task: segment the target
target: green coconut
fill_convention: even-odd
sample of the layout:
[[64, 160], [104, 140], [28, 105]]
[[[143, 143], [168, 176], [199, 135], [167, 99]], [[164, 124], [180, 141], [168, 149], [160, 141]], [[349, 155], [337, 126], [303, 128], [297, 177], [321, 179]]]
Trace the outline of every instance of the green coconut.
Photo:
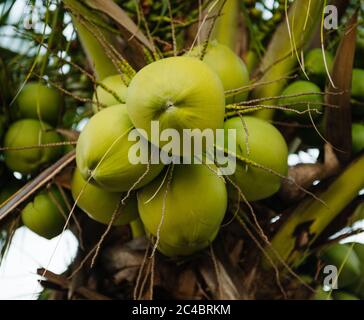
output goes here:
[[[120, 193], [110, 192], [86, 182], [81, 175], [77, 168], [74, 172], [71, 185], [71, 189], [73, 198], [77, 202], [77, 206], [79, 207], [93, 219], [104, 224], [109, 224], [112, 217], [120, 202], [124, 197], [125, 195]], [[137, 204], [135, 195], [131, 195], [120, 208], [117, 219], [114, 221], [113, 225], [123, 225], [128, 223], [137, 218]]]
[[64, 227], [68, 213], [67, 207], [61, 194], [56, 187], [53, 187], [48, 190], [44, 190], [37, 194], [34, 199], [25, 206], [21, 213], [22, 220], [25, 226], [42, 237], [49, 239], [59, 235], [62, 231]]
[[[127, 191], [133, 187], [134, 189], [142, 187], [151, 181], [159, 174], [163, 167], [163, 164], [151, 164], [148, 169], [148, 159], [146, 159], [146, 164], [139, 163], [135, 165], [133, 159], [138, 156], [133, 153], [129, 155], [129, 149], [137, 144], [128, 138], [129, 132], [134, 129], [127, 112], [126, 106], [122, 104], [103, 109], [92, 117], [80, 134], [76, 148], [76, 158], [77, 166], [83, 178], [87, 181], [89, 181], [108, 191], [115, 192], [122, 192]], [[146, 142], [145, 146], [149, 146], [149, 153], [152, 148]]]
[[[221, 82], [215, 73], [204, 63], [196, 58], [186, 57], [172, 57], [159, 60], [148, 65], [139, 71], [132, 80], [128, 88], [126, 102], [128, 112], [133, 125], [138, 129], [143, 129], [147, 139], [151, 140], [151, 121], [158, 121], [161, 133], [166, 129], [175, 129], [182, 137], [184, 129], [210, 129], [214, 130], [223, 127], [225, 106], [224, 91]], [[160, 141], [160, 146], [166, 145], [167, 141]], [[180, 148], [176, 153], [180, 154]]]
[[[228, 139], [235, 139], [234, 135], [229, 133], [229, 129], [235, 130], [236, 134], [235, 142], [237, 158], [236, 172], [230, 178], [240, 189], [248, 201], [254, 201], [263, 199], [271, 196], [279, 190], [282, 178], [268, 170], [272, 170], [280, 175], [286, 176], [288, 168], [288, 149], [285, 140], [279, 131], [271, 124], [261, 119], [249, 116], [245, 117], [235, 117], [227, 120], [224, 125], [225, 135], [225, 148], [228, 148]], [[231, 184], [229, 187], [229, 194], [232, 198], [236, 199], [238, 195], [238, 190]], [[260, 166], [259, 168], [241, 161], [238, 157], [243, 157]]]
[[[278, 100], [279, 105], [302, 112], [307, 111], [307, 113], [303, 115], [297, 113], [290, 110], [284, 110], [285, 115], [292, 117], [298, 120], [303, 120], [308, 121], [310, 120], [308, 112], [308, 108], [312, 110], [311, 114], [314, 119], [319, 117], [319, 113], [316, 111], [322, 111], [322, 103], [324, 102], [323, 97], [321, 93], [321, 89], [317, 85], [312, 82], [299, 80], [292, 83], [285, 88], [281, 95], [283, 97]], [[308, 94], [312, 92], [312, 95]]]
[[62, 104], [62, 100], [61, 96], [57, 90], [49, 87], [41, 83], [37, 82], [32, 82], [26, 84], [21, 91], [17, 99], [19, 116], [22, 118], [28, 118], [37, 119], [55, 125], [57, 121], [60, 114]]
[[[93, 109], [94, 113], [97, 113], [99, 109], [106, 105], [106, 107], [124, 103], [126, 102], [126, 97], [127, 87], [123, 81], [121, 75], [117, 74], [117, 75], [110, 76], [102, 80], [100, 85], [97, 86], [96, 91], [93, 96]], [[97, 104], [98, 101], [100, 105]]]
[[[243, 60], [234, 53], [228, 46], [221, 44], [214, 40], [209, 43], [205, 54], [203, 60], [219, 77], [223, 85], [225, 92], [228, 91], [248, 86], [250, 81], [249, 76], [249, 72]], [[226, 104], [237, 103], [246, 100], [248, 93], [247, 87], [245, 90], [231, 94], [226, 94]], [[203, 49], [203, 44], [193, 49], [194, 50], [188, 55], [199, 58]]]
[[[40, 144], [56, 143], [61, 141], [60, 136], [47, 124], [34, 119], [24, 119], [13, 123], [6, 132], [4, 140], [4, 146], [11, 148], [19, 148], [23, 147], [36, 146]], [[9, 169], [24, 174], [30, 174], [35, 172], [42, 166], [55, 160], [62, 152], [63, 148], [61, 147], [43, 147], [20, 150], [5, 150], [4, 152], [5, 162]]]
[[[330, 73], [332, 70], [334, 58], [332, 54], [326, 50], [324, 51], [325, 59], [324, 61], [323, 51], [319, 48], [316, 48], [309, 51], [305, 56], [305, 70], [310, 79], [315, 82], [321, 85], [325, 85], [325, 80], [327, 77], [327, 73], [326, 67]], [[326, 59], [326, 65], [325, 67], [325, 61]]]
[[[145, 187], [138, 191], [138, 207], [141, 219], [148, 233], [156, 238], [159, 226], [161, 224], [158, 250], [170, 257], [190, 255], [207, 247], [217, 235], [227, 207], [227, 193], [224, 180], [217, 175], [218, 169], [212, 165], [194, 164], [192, 165], [175, 165], [171, 181], [168, 171], [166, 180], [164, 174]], [[163, 220], [161, 225], [162, 216]]]

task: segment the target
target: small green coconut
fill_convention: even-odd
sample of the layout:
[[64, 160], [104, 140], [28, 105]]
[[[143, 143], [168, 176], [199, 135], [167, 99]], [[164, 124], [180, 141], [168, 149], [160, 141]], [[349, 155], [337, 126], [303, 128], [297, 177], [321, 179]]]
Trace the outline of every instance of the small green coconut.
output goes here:
[[[286, 176], [288, 168], [288, 150], [286, 142], [280, 132], [271, 124], [261, 119], [255, 117], [247, 116], [245, 117], [235, 117], [227, 120], [224, 125], [225, 135], [225, 149], [228, 145], [228, 140], [235, 139], [234, 135], [229, 134], [229, 129], [235, 130], [236, 136], [235, 144], [237, 156], [236, 160], [237, 164], [236, 171], [233, 176], [229, 177], [240, 190], [248, 201], [254, 201], [263, 199], [271, 196], [279, 190], [281, 183], [281, 176]], [[229, 184], [229, 196], [235, 199], [239, 196], [239, 192], [233, 184]], [[239, 159], [239, 155], [244, 158], [261, 167], [255, 167]], [[273, 173], [269, 170], [273, 170], [276, 174]], [[242, 195], [239, 199], [242, 200]]]
[[[4, 146], [10, 148], [19, 148], [51, 143], [57, 143], [61, 141], [61, 139], [57, 132], [54, 131], [51, 126], [34, 119], [23, 119], [11, 124], [5, 135], [4, 142]], [[61, 145], [60, 147], [43, 147], [20, 150], [8, 150], [4, 151], [5, 162], [9, 169], [24, 174], [30, 174], [35, 172], [42, 166], [53, 161], [61, 155], [63, 149]]]
[[64, 199], [59, 191], [56, 187], [53, 187], [48, 190], [44, 190], [37, 194], [34, 199], [25, 206], [21, 213], [22, 220], [25, 226], [42, 237], [50, 239], [59, 235], [63, 230], [68, 212]]
[[[322, 49], [316, 48], [309, 51], [305, 56], [305, 70], [310, 79], [311, 80], [317, 83], [321, 86], [325, 84], [325, 80], [328, 76], [326, 71], [331, 72], [332, 70], [334, 58], [332, 54], [325, 50], [323, 55]], [[324, 65], [326, 60], [326, 66]], [[327, 70], [325, 69], [327, 65]], [[325, 60], [324, 58], [325, 55]]]
[[100, 85], [97, 86], [96, 91], [93, 96], [93, 100], [94, 102], [92, 107], [95, 114], [98, 112], [100, 108], [107, 107], [123, 103], [125, 103], [126, 99], [127, 87], [123, 81], [121, 75], [117, 74], [117, 75], [110, 76], [102, 80]]
[[18, 110], [20, 118], [30, 118], [35, 119], [49, 123], [53, 125], [57, 123], [58, 118], [60, 114], [62, 104], [62, 100], [61, 96], [57, 90], [49, 87], [41, 83], [37, 82], [32, 82], [26, 84], [21, 91], [17, 99], [18, 106]]
[[290, 110], [283, 110], [286, 115], [295, 119], [307, 122], [310, 118], [307, 110], [311, 108], [311, 114], [313, 119], [317, 119], [321, 114], [317, 113], [322, 111], [323, 96], [320, 88], [313, 82], [299, 80], [292, 83], [285, 88], [281, 95], [283, 97], [279, 99], [279, 105], [302, 112], [307, 111], [304, 115], [295, 112]]
[[165, 255], [170, 257], [190, 255], [207, 247], [216, 237], [227, 208], [227, 193], [224, 179], [218, 175], [218, 170], [214, 165], [195, 164], [191, 165], [175, 165], [171, 178], [169, 172], [162, 174], [158, 178], [138, 192], [138, 206], [141, 219], [146, 229], [152, 236], [157, 237], [159, 231], [159, 244], [158, 249]]
[[[237, 103], [246, 100], [248, 93], [247, 87], [249, 84], [249, 72], [243, 60], [234, 53], [228, 46], [221, 44], [214, 40], [209, 43], [206, 53], [204, 56], [203, 61], [217, 74], [221, 81], [225, 90], [226, 104]], [[202, 45], [195, 48], [189, 55], [199, 58], [201, 54], [204, 46]], [[226, 93], [229, 91], [236, 89], [242, 88], [245, 87], [245, 90], [241, 90], [234, 93]]]
[[[76, 148], [76, 160], [77, 166], [84, 180], [89, 181], [110, 192], [122, 192], [127, 191], [131, 188], [137, 189], [145, 185], [154, 179], [160, 172], [163, 168], [163, 164], [151, 164], [148, 168], [148, 158], [145, 163], [133, 163], [136, 156], [129, 154], [130, 149], [137, 143], [129, 140], [129, 133], [135, 128], [131, 122], [125, 105], [122, 104], [109, 107], [102, 110], [93, 116], [82, 131], [79, 137]], [[146, 153], [151, 151], [150, 144], [145, 143], [145, 148], [149, 147]]]
[[[126, 194], [110, 192], [86, 182], [82, 177], [78, 169], [76, 169], [73, 175], [71, 186], [72, 195], [74, 200], [77, 201], [77, 206], [79, 207], [93, 219], [101, 223], [106, 224], [110, 223], [112, 217], [119, 204]], [[137, 205], [136, 196], [132, 194], [129, 198], [125, 200], [125, 205], [121, 205], [117, 218], [112, 225], [122, 225], [127, 224], [138, 217], [137, 212]]]

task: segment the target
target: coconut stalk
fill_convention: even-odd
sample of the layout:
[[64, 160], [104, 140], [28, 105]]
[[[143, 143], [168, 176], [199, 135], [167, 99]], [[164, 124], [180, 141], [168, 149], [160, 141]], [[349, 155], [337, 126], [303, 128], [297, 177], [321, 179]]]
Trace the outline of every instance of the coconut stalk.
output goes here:
[[238, 29], [240, 11], [239, 8], [239, 0], [227, 0], [221, 12], [221, 16], [217, 19], [212, 32], [211, 39], [216, 39], [218, 42], [227, 46], [235, 52], [238, 36], [239, 27]]
[[299, 204], [271, 241], [272, 248], [267, 248], [274, 262], [280, 265], [280, 260], [276, 259], [278, 254], [289, 266], [296, 267], [306, 258], [310, 247], [322, 232], [333, 220], [358, 194], [360, 190], [364, 188], [364, 176], [362, 173], [364, 170], [364, 155], [362, 155], [352, 162], [325, 191], [316, 195], [322, 202], [312, 198], [308, 198]]
[[132, 235], [133, 238], [137, 238], [141, 237], [145, 235], [145, 231], [144, 226], [140, 218], [137, 218], [137, 219], [130, 222], [130, 227]]
[[326, 133], [328, 141], [336, 148], [336, 155], [340, 162], [344, 164], [351, 160], [352, 138], [352, 113], [350, 100], [351, 96], [352, 73], [354, 61], [356, 42], [357, 18], [357, 12], [350, 20], [342, 38], [335, 57], [332, 74], [332, 80], [329, 84], [327, 89], [328, 93], [325, 98], [326, 102], [329, 104], [338, 106], [338, 108], [327, 108], [325, 113]]
[[[118, 71], [114, 63], [106, 51], [104, 47], [97, 38], [94, 33], [91, 32], [93, 23], [96, 26], [106, 41], [112, 44], [113, 39], [115, 35], [102, 19], [90, 10], [79, 1], [71, 0], [63, 0], [64, 3], [69, 10], [72, 17], [73, 24], [77, 31], [81, 43], [90, 65], [94, 70], [97, 81], [100, 81], [109, 76], [117, 74]], [[90, 24], [90, 28], [86, 27]]]
[[138, 70], [145, 66], [147, 62], [146, 49], [147, 49], [149, 54], [151, 52], [155, 55], [157, 55], [156, 50], [157, 50], [150, 36], [148, 37], [144, 34], [140, 28], [140, 26], [135, 23], [121, 7], [112, 0], [84, 0], [87, 5], [96, 10], [104, 14], [114, 21], [119, 28], [119, 31], [122, 38], [122, 53], [130, 64], [136, 69]]
[[[262, 98], [273, 97], [279, 95], [286, 85], [286, 81], [277, 81], [291, 74], [299, 63], [302, 68], [301, 56], [301, 52], [309, 41], [322, 15], [324, 1], [300, 0], [296, 0], [291, 6], [285, 20], [280, 24], [272, 38], [260, 65], [258, 77], [260, 82], [269, 82], [273, 81], [273, 83], [256, 88], [253, 92], [253, 98]], [[258, 117], [269, 120], [273, 118], [274, 113], [274, 109], [267, 109], [256, 112]], [[264, 101], [264, 104], [271, 105], [275, 104], [274, 100]]]
[[204, 16], [211, 18], [204, 21], [203, 22], [200, 27], [201, 29], [199, 33], [198, 42], [203, 43], [209, 40], [217, 40], [221, 44], [225, 45], [235, 52], [239, 51], [241, 45], [239, 39], [241, 31], [241, 27], [239, 27], [240, 19], [240, 5], [238, 0], [217, 0], [204, 10]]

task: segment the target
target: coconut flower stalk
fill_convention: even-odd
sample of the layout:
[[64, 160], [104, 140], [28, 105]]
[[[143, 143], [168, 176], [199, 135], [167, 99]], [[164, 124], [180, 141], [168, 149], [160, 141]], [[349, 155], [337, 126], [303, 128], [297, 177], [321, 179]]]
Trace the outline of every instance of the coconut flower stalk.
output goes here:
[[277, 256], [278, 255], [289, 265], [293, 267], [297, 266], [304, 260], [308, 253], [310, 247], [322, 232], [333, 220], [358, 194], [360, 190], [364, 188], [364, 175], [362, 173], [364, 169], [364, 154], [351, 163], [331, 185], [324, 191], [316, 196], [322, 201], [312, 198], [308, 198], [299, 204], [271, 241], [272, 248], [267, 248], [273, 260], [279, 265], [281, 261]]
[[352, 73], [353, 69], [356, 44], [357, 24], [357, 13], [355, 13], [350, 20], [337, 50], [332, 74], [332, 82], [329, 83], [327, 91], [329, 92], [325, 98], [328, 104], [336, 105], [339, 108], [327, 108], [325, 114], [326, 135], [329, 142], [336, 147], [336, 154], [341, 163], [345, 164], [349, 162], [351, 158], [352, 142], [352, 113], [350, 100], [351, 98]]
[[[160, 58], [154, 42], [150, 35], [145, 35], [141, 29], [139, 24], [135, 23], [121, 7], [113, 0], [84, 0], [85, 4], [91, 8], [104, 15], [114, 22], [118, 29], [117, 32], [121, 38], [121, 52], [125, 59], [124, 63], [128, 62], [134, 69], [138, 70], [145, 66], [148, 61], [149, 55], [152, 54], [156, 58]], [[136, 1], [134, 5], [138, 5]]]
[[222, 10], [221, 15], [216, 21], [212, 34], [211, 39], [216, 39], [218, 42], [227, 46], [232, 50], [235, 51], [238, 38], [238, 34], [239, 28], [238, 29], [240, 11], [239, 8], [239, 0], [227, 0]]
[[[291, 6], [289, 11], [286, 15], [286, 18], [277, 29], [269, 45], [260, 65], [259, 69], [260, 77], [259, 82], [273, 82], [257, 88], [253, 91], [254, 98], [264, 98], [277, 96], [281, 93], [285, 85], [285, 81], [279, 80], [291, 74], [298, 65], [303, 69], [303, 64], [301, 60], [301, 52], [304, 47], [309, 41], [314, 31], [320, 20], [322, 14], [324, 1], [300, 0], [296, 0]], [[273, 118], [274, 109], [258, 110], [258, 116], [268, 120]], [[265, 101], [264, 103], [268, 105], [274, 105], [276, 101]]]
[[[107, 52], [105, 45], [102, 44], [100, 38], [101, 38], [108, 43], [112, 44], [113, 39], [115, 35], [102, 19], [79, 1], [71, 0], [63, 0], [64, 4], [69, 10], [72, 16], [73, 24], [77, 31], [81, 43], [91, 66], [94, 70], [97, 80], [100, 81], [109, 76], [117, 74], [118, 70], [110, 56]], [[99, 30], [98, 31], [99, 40], [96, 36], [96, 32], [91, 31], [95, 29]]]

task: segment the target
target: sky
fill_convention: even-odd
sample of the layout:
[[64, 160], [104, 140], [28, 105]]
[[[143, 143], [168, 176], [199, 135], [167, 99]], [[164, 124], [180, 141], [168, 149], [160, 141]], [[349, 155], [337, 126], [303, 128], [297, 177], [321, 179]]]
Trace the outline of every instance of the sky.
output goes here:
[[61, 236], [48, 240], [39, 236], [25, 227], [21, 227], [16, 231], [9, 251], [4, 260], [0, 266], [0, 300], [9, 299], [36, 299], [39, 293], [42, 289], [38, 282], [39, 277], [36, 273], [37, 268], [44, 267], [53, 272], [59, 274], [65, 271], [76, 255], [78, 242], [75, 236], [68, 230]]

